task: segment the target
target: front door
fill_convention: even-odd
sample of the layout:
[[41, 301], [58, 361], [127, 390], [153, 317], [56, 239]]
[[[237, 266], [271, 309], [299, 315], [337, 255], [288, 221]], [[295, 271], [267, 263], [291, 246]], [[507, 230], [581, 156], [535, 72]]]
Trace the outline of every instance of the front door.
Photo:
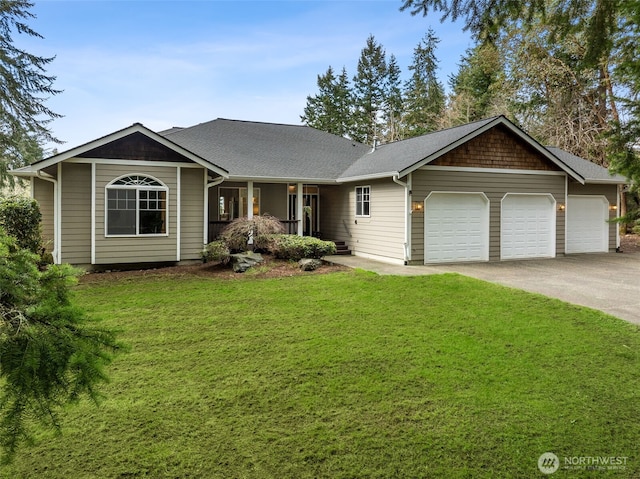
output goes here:
[[[319, 208], [319, 196], [318, 187], [305, 185], [304, 187], [303, 200], [303, 236], [317, 236], [319, 231], [319, 216], [318, 212]], [[297, 193], [295, 189], [289, 189], [288, 214], [288, 219], [291, 221], [297, 220], [296, 215]]]

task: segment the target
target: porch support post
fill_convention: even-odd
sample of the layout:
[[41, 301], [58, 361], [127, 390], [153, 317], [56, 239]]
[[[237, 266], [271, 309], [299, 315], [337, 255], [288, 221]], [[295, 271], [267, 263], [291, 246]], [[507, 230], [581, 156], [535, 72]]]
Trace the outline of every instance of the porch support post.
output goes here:
[[254, 184], [253, 181], [248, 181], [247, 184], [247, 215], [248, 219], [252, 219], [253, 217], [253, 206], [254, 188], [253, 189]]
[[303, 193], [304, 195], [303, 183], [297, 183], [296, 206], [296, 219], [298, 220], [297, 227], [297, 236], [303, 236], [304, 232], [304, 225], [303, 220], [304, 222], [303, 205]]
[[[254, 185], [253, 181], [247, 181], [247, 217], [250, 221], [253, 217], [253, 201], [254, 191], [253, 187]], [[253, 232], [249, 237], [248, 241], [248, 245], [252, 246], [254, 242]]]

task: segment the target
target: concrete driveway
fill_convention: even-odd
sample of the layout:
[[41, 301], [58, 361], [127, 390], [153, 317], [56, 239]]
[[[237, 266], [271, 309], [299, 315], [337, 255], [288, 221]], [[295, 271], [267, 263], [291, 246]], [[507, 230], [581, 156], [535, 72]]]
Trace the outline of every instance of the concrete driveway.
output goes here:
[[428, 266], [397, 266], [353, 256], [333, 256], [325, 258], [331, 262], [372, 271], [381, 274], [412, 275], [434, 274], [453, 272], [499, 284], [541, 294], [568, 302], [597, 309], [630, 322], [640, 325], [640, 253], [611, 253], [607, 254], [595, 254], [573, 255], [553, 259]]

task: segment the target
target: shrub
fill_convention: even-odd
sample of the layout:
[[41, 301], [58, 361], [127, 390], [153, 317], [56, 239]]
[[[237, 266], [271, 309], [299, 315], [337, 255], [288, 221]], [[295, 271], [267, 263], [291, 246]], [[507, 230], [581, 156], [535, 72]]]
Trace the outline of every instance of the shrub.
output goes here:
[[37, 200], [21, 197], [8, 197], [10, 198], [0, 199], [0, 226], [4, 229], [5, 233], [15, 239], [18, 247], [42, 256], [43, 249], [40, 226], [41, 217], [42, 217]]
[[278, 237], [283, 236], [280, 234], [264, 234], [254, 237], [254, 250], [259, 252], [272, 253], [275, 247], [275, 242]]
[[255, 216], [252, 218], [244, 217], [238, 218], [231, 222], [223, 231], [221, 235], [221, 240], [225, 242], [228, 248], [233, 251], [246, 251], [248, 242], [251, 236], [255, 239], [263, 235], [280, 234], [284, 232], [284, 227], [278, 219], [270, 215]]
[[336, 250], [335, 244], [330, 241], [325, 241], [312, 237], [302, 237], [295, 235], [278, 235], [273, 237], [271, 250], [276, 258], [298, 261], [303, 258], [312, 258], [319, 259], [327, 255], [335, 254]]
[[202, 252], [202, 257], [205, 262], [213, 261], [217, 262], [226, 263], [229, 261], [230, 255], [230, 251], [229, 249], [224, 241], [218, 240], [219, 241], [214, 241], [207, 244]]

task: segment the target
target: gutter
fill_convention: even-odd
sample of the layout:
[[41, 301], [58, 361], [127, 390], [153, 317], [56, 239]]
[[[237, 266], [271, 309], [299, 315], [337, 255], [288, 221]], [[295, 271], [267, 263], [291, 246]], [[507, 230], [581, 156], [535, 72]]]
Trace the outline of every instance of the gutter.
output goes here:
[[403, 260], [405, 265], [408, 265], [411, 258], [410, 251], [410, 241], [411, 209], [411, 177], [409, 176], [406, 183], [399, 180], [399, 174], [396, 172], [392, 177], [393, 182], [403, 187], [405, 191], [404, 218], [404, 256]]
[[390, 177], [394, 177], [399, 178], [400, 176], [399, 172], [395, 171], [388, 171], [390, 172], [376, 173], [372, 174], [362, 175], [347, 177], [339, 177], [335, 182], [339, 184], [350, 182], [361, 181], [365, 181], [379, 179], [385, 179]]

